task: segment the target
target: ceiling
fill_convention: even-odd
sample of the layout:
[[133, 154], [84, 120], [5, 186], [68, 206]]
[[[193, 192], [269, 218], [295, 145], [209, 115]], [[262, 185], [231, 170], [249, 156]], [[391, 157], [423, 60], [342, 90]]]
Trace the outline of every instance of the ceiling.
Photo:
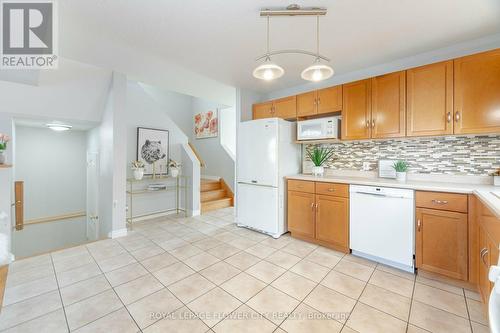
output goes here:
[[[312, 62], [312, 57], [300, 55], [279, 55], [273, 59], [286, 69], [285, 76], [274, 82], [263, 82], [253, 78], [251, 73], [256, 64], [254, 59], [265, 52], [265, 19], [258, 16], [260, 8], [287, 6], [287, 2], [275, 0], [239, 0], [235, 1], [211, 0], [160, 1], [156, 0], [60, 0], [59, 5], [61, 51], [68, 50], [79, 41], [71, 41], [72, 37], [83, 33], [88, 35], [86, 52], [99, 54], [98, 39], [142, 50], [145, 54], [157, 56], [223, 83], [263, 93], [291, 87], [305, 82], [300, 77], [300, 71]], [[323, 0], [311, 1], [296, 1], [301, 6], [327, 7], [329, 14], [321, 19], [321, 53], [332, 59], [332, 65], [338, 74], [342, 74], [486, 36], [500, 33], [500, 0]], [[284, 49], [298, 48], [315, 51], [315, 17], [281, 17], [271, 19], [271, 49]], [[111, 57], [108, 53], [100, 57]]]

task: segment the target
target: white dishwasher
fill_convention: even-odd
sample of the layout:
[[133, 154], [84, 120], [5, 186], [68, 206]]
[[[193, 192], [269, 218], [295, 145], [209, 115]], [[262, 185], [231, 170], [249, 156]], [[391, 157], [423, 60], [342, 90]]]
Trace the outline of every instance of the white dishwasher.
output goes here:
[[350, 246], [353, 254], [410, 272], [414, 272], [414, 225], [415, 213], [414, 190], [367, 186], [350, 185]]

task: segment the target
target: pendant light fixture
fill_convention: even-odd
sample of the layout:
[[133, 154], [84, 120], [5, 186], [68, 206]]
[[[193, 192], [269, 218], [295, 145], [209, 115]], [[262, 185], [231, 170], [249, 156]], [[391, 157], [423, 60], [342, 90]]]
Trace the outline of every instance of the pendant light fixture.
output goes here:
[[268, 81], [281, 77], [284, 73], [284, 69], [271, 61], [269, 47], [270, 42], [269, 41], [270, 37], [269, 28], [270, 18], [271, 17], [267, 16], [267, 46], [265, 58], [265, 62], [254, 69], [253, 74], [254, 77], [260, 79]]
[[320, 63], [319, 50], [319, 16], [317, 16], [317, 35], [316, 54], [316, 58], [313, 64], [302, 71], [301, 76], [304, 80], [312, 81], [316, 82], [330, 78], [334, 74], [334, 70], [330, 66]]
[[[260, 16], [265, 16], [267, 20], [267, 49], [265, 54], [257, 58], [256, 61], [264, 59], [264, 63], [255, 68], [252, 75], [256, 78], [269, 81], [281, 77], [284, 73], [284, 69], [275, 63], [271, 61], [271, 56], [281, 54], [303, 54], [311, 56], [315, 58], [314, 63], [302, 71], [301, 76], [304, 80], [313, 81], [317, 82], [331, 77], [334, 73], [333, 69], [328, 65], [321, 63], [321, 60], [328, 62], [331, 60], [319, 53], [319, 17], [326, 15], [326, 9], [322, 8], [302, 8], [297, 5], [293, 4], [283, 9], [265, 9], [260, 11]], [[269, 22], [271, 16], [316, 16], [317, 34], [316, 53], [299, 49], [270, 51], [269, 44]]]

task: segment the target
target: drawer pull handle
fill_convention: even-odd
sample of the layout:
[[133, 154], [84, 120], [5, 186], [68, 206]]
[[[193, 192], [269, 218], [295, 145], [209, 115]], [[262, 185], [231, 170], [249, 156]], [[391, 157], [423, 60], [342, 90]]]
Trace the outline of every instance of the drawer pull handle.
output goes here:
[[333, 192], [336, 190], [333, 188], [329, 188], [328, 190], [329, 192]]
[[448, 204], [448, 201], [444, 200], [434, 200], [436, 199], [432, 200], [432, 203], [440, 205], [443, 205]]
[[420, 232], [421, 228], [421, 221], [419, 218], [417, 221], [417, 231]]
[[483, 264], [487, 266], [487, 262], [486, 264], [484, 257], [485, 259], [485, 257], [488, 253], [488, 248], [487, 250], [486, 248], [482, 250], [481, 253], [481, 260], [483, 263]]

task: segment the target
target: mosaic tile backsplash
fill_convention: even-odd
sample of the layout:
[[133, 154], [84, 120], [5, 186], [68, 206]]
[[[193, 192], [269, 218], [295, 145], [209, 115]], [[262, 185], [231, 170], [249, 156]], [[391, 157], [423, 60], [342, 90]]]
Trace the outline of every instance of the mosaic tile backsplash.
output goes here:
[[[412, 173], [431, 174], [472, 175], [488, 175], [500, 166], [500, 135], [478, 135], [474, 136], [446, 137], [411, 138], [383, 140], [350, 141], [322, 144], [322, 146], [334, 148], [335, 153], [323, 166], [333, 169], [342, 170], [361, 170], [364, 162], [370, 162], [370, 170], [377, 170], [378, 159], [404, 160], [408, 162], [410, 166], [408, 172]], [[311, 164], [305, 154], [305, 150], [315, 146], [311, 145], [304, 145], [304, 169]]]

